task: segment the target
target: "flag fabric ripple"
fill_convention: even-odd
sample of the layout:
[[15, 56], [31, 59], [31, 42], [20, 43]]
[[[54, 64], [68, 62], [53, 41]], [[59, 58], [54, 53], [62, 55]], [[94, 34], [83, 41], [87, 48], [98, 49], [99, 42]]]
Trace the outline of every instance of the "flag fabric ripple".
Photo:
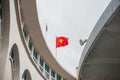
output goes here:
[[68, 38], [63, 36], [59, 36], [61, 37], [56, 37], [56, 48], [61, 47], [67, 46], [68, 44]]

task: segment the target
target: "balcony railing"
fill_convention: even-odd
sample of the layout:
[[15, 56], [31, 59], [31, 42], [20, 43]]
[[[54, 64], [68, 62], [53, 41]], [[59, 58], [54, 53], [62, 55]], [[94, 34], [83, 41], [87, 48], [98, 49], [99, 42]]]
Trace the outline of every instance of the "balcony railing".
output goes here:
[[49, 80], [49, 74], [46, 70], [45, 72], [45, 75], [48, 80]]
[[43, 72], [43, 68], [40, 64], [39, 67], [42, 72]]
[[55, 80], [55, 77], [51, 76], [51, 80]]

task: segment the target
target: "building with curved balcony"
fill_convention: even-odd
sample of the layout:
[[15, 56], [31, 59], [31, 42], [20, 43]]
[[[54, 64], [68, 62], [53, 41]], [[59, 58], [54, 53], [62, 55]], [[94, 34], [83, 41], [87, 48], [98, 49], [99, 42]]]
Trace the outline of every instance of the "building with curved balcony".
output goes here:
[[79, 64], [78, 79], [79, 80], [120, 80], [120, 0], [111, 0], [111, 1], [102, 15], [95, 26], [88, 40], [87, 44], [86, 44], [81, 56]]
[[61, 66], [52, 55], [47, 46], [42, 34], [39, 21], [38, 18], [37, 8], [36, 4], [36, 0], [0, 0], [0, 80], [76, 80], [76, 78], [74, 77], [62, 68]]

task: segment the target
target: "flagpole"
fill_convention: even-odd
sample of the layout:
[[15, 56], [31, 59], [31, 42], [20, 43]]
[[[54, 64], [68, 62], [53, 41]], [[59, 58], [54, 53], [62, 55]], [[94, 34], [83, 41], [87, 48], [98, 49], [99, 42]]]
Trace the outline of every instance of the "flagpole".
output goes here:
[[56, 41], [57, 36], [56, 35], [55, 42], [55, 56], [57, 60], [57, 52]]
[[45, 31], [45, 41], [48, 41], [46, 40], [47, 38], [47, 31]]
[[45, 40], [47, 43], [47, 27], [48, 27], [46, 23], [45, 24]]

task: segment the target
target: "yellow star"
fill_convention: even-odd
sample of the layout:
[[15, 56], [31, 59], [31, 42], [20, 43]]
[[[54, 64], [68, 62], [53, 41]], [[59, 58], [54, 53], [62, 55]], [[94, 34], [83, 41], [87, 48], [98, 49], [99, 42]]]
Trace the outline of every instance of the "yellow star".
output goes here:
[[62, 43], [63, 41], [63, 39], [60, 39], [59, 42]]

